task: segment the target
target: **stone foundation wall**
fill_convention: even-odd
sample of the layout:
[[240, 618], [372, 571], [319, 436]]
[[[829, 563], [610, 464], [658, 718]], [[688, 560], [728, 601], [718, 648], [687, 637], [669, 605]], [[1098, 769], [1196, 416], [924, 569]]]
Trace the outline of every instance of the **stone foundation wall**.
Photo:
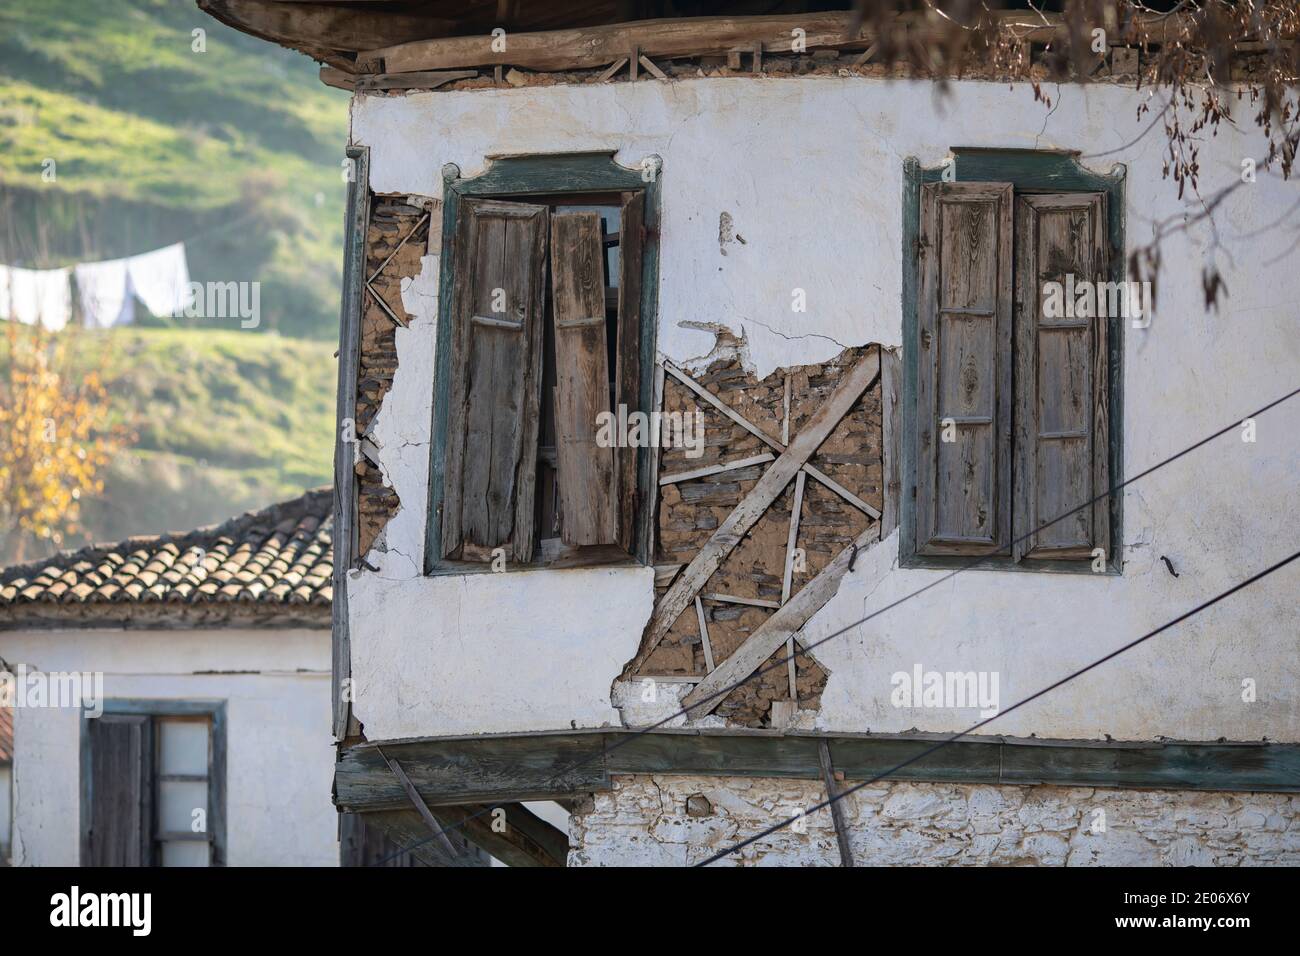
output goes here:
[[[960, 865], [991, 866], [1170, 865], [1175, 866], [1300, 865], [1300, 796], [1283, 794], [881, 782], [842, 799], [855, 862], [859, 865]], [[811, 781], [770, 778], [638, 775], [614, 777], [614, 790], [599, 794], [571, 815], [569, 866], [691, 866], [731, 845], [826, 799], [822, 787]], [[839, 852], [829, 809], [804, 817], [801, 833], [789, 825], [713, 865], [840, 865]]]

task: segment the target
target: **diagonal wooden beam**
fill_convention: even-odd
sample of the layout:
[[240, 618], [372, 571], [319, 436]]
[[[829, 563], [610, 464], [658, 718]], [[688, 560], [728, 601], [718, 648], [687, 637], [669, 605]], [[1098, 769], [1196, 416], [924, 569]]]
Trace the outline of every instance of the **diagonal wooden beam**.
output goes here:
[[[847, 548], [838, 555], [817, 575], [752, 633], [738, 648], [683, 699], [683, 706], [689, 710], [691, 719], [697, 719], [711, 712], [721, 703], [725, 695], [717, 695], [719, 691], [747, 678], [765, 662], [819, 610], [834, 596], [855, 552], [855, 548]], [[876, 529], [872, 527], [863, 531], [854, 542], [858, 550], [879, 542]]]
[[436, 815], [451, 827], [460, 828], [467, 839], [500, 861], [512, 867], [565, 867], [569, 845], [567, 834], [534, 814], [519, 802], [494, 806], [482, 805], [447, 806], [438, 808]]
[[834, 771], [828, 743], [824, 738], [818, 741], [819, 759], [822, 771], [824, 784], [832, 815], [842, 867], [855, 867], [841, 801], [837, 799], [839, 792], [834, 776]]
[[637, 656], [629, 667], [630, 674], [642, 665], [713, 574], [812, 455], [879, 373], [879, 348], [871, 347], [842, 377], [832, 393], [795, 438], [718, 528], [658, 603]]
[[[696, 382], [682, 370], [665, 360], [663, 368], [700, 397], [734, 422], [747, 430], [778, 452], [785, 452], [786, 442], [779, 442], [750, 422]], [[882, 514], [811, 464], [805, 463], [802, 470], [848, 502], [874, 519], [879, 519]], [[783, 438], [788, 430], [788, 417], [783, 426]]]
[[443, 827], [433, 814], [410, 780], [398, 761], [390, 758], [379, 748], [379, 753], [401, 785], [411, 802], [452, 859], [456, 859], [460, 855], [449, 839]]

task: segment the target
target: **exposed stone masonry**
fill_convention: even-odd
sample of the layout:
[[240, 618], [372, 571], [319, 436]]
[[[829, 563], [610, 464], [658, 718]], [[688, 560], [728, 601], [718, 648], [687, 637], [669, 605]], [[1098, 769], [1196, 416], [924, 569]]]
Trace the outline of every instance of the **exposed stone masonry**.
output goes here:
[[[1219, 866], [1300, 864], [1300, 796], [1286, 794], [880, 782], [842, 798], [851, 845], [857, 865], [1066, 865]], [[637, 775], [614, 777], [614, 790], [596, 794], [570, 817], [570, 865], [690, 865], [826, 799], [822, 787], [811, 781], [769, 778]], [[830, 811], [823, 810], [804, 817], [801, 834], [792, 825], [761, 839], [716, 865], [841, 865]]]
[[[356, 407], [356, 432], [364, 450], [357, 463], [359, 554], [365, 556], [400, 505], [396, 492], [385, 484], [381, 470], [366, 457], [364, 439], [394, 378], [398, 363], [395, 339], [396, 324], [367, 288], [363, 288], [360, 349]], [[399, 198], [375, 196], [372, 201], [366, 239], [365, 280], [372, 276], [423, 218], [426, 211]], [[403, 307], [401, 292], [402, 279], [419, 275], [428, 240], [428, 227], [425, 223], [402, 246], [370, 285], [393, 313], [405, 323], [413, 318]]]

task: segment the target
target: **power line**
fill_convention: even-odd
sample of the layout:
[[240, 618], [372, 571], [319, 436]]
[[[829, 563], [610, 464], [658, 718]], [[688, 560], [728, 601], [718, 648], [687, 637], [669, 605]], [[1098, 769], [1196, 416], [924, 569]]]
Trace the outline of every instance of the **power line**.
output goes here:
[[828, 807], [847, 796], [882, 779], [970, 734], [1001, 716], [1013, 711], [1135, 647], [1273, 573], [1300, 557], [1300, 550], [1151, 631], [1077, 670], [1008, 707], [960, 732], [949, 737], [874, 777], [845, 790], [801, 814], [784, 820], [712, 856], [696, 865], [706, 866], [788, 825], [799, 818]]
[[[1012, 545], [1025, 540], [1172, 463], [1241, 425], [1246, 420], [1255, 418], [1299, 394], [1300, 388], [1296, 388], [1153, 465], [1113, 486], [1071, 510], [1041, 525], [1019, 538], [1012, 541]], [[556, 780], [617, 749], [715, 699], [723, 698], [739, 687], [772, 670], [786, 665], [790, 657], [783, 656], [691, 706], [678, 711], [654, 723], [641, 728], [595, 754], [583, 758], [556, 774], [551, 779]], [[970, 562], [911, 592], [864, 617], [804, 647], [807, 652], [944, 583], [961, 573], [977, 566], [997, 552], [991, 551], [982, 555], [973, 555]], [[380, 865], [404, 853], [418, 848], [436, 839], [437, 835], [431, 836], [389, 855], [372, 865]], [[442, 833], [450, 832], [491, 811], [494, 807], [488, 806], [449, 827], [444, 827]]]
[[[1089, 507], [1101, 500], [1109, 497], [1131, 484], [1176, 461], [1213, 440], [1240, 426], [1243, 421], [1257, 417], [1300, 393], [1297, 388], [1129, 478], [1122, 481], [1067, 512], [1041, 525], [1011, 542], [1013, 546]], [[794, 656], [811, 651], [859, 626], [977, 566], [989, 557], [996, 556], [998, 549], [979, 555], [972, 555], [970, 562], [905, 595], [869, 614], [810, 644], [805, 645], [802, 652], [796, 651]], [[637, 728], [637, 732], [601, 751], [601, 756], [636, 739], [639, 735], [656, 729], [680, 716], [688, 715], [702, 705], [726, 696], [754, 678], [787, 664], [790, 656], [784, 656], [756, 670], [747, 677], [717, 691], [692, 706], [682, 709], [644, 728]], [[597, 756], [593, 755], [584, 758], [566, 769], [556, 777], [576, 770]]]

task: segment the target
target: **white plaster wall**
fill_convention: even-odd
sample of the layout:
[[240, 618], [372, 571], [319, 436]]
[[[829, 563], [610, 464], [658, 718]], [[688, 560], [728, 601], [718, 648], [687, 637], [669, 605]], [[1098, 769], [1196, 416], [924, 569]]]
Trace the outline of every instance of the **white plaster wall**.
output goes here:
[[[227, 768], [226, 805], [228, 865], [329, 866], [338, 865], [337, 816], [330, 800], [334, 759], [330, 725], [330, 655], [328, 630], [228, 630], [166, 631], [84, 630], [0, 633], [0, 658], [44, 671], [102, 671], [106, 698], [217, 699], [226, 701]], [[17, 865], [77, 865], [79, 861], [81, 716], [77, 709], [15, 707], [13, 863]]]
[[[1055, 88], [1050, 112], [1021, 87], [961, 81], [944, 97], [929, 83], [850, 78], [737, 78], [360, 97], [353, 104], [353, 141], [370, 147], [373, 190], [440, 196], [442, 164], [455, 162], [466, 176], [483, 171], [489, 155], [611, 149], [630, 167], [652, 153], [663, 157], [658, 348], [686, 365], [710, 352], [714, 340], [695, 323], [720, 323], [745, 336], [754, 374], [827, 359], [848, 345], [901, 343], [902, 160], [936, 165], [952, 146], [1080, 149], [1099, 171], [1127, 163], [1127, 237], [1131, 246], [1149, 237], [1155, 222], [1195, 210], [1161, 174], [1161, 131], [1126, 146], [1148, 122], [1133, 119], [1148, 94], [1106, 85]], [[921, 664], [927, 670], [995, 670], [1003, 708], [1283, 557], [1300, 542], [1300, 441], [1294, 402], [1260, 418], [1255, 445], [1227, 436], [1124, 491], [1124, 575], [1117, 577], [978, 571], [963, 574], [825, 646], [818, 654], [831, 670], [820, 725], [843, 731], [958, 730], [975, 722], [975, 711], [901, 709], [890, 706], [890, 674]], [[398, 334], [399, 370], [375, 426], [385, 473], [404, 504], [370, 561], [381, 570], [354, 574], [349, 584], [354, 675], [359, 675], [357, 712], [374, 738], [585, 725], [608, 720], [609, 684], [634, 649], [651, 607], [651, 577], [644, 571], [605, 571], [570, 589], [563, 581], [593, 572], [539, 572], [426, 581], [417, 572], [425, 521], [437, 259], [432, 255], [406, 297], [416, 320]], [[1300, 272], [1288, 210], [1300, 196], [1298, 185], [1264, 175], [1230, 195], [1219, 209], [1220, 267], [1231, 295], [1217, 314], [1203, 308], [1200, 269], [1211, 258], [1203, 225], [1167, 239], [1152, 328], [1124, 336], [1124, 474], [1132, 475], [1294, 388], [1300, 380]], [[1300, 739], [1299, 568], [1293, 566], [1169, 633], [991, 725], [986, 732], [1062, 737]], [[871, 552], [807, 629], [816, 639], [936, 579], [936, 571], [898, 569], [896, 536]], [[1236, 180], [1242, 159], [1266, 152], [1243, 109], [1240, 125], [1201, 142], [1201, 188], [1208, 193]], [[719, 246], [718, 221], [725, 211], [745, 241]], [[807, 292], [807, 313], [790, 310], [795, 288]], [[1256, 681], [1258, 700], [1241, 701], [1244, 679]]]

